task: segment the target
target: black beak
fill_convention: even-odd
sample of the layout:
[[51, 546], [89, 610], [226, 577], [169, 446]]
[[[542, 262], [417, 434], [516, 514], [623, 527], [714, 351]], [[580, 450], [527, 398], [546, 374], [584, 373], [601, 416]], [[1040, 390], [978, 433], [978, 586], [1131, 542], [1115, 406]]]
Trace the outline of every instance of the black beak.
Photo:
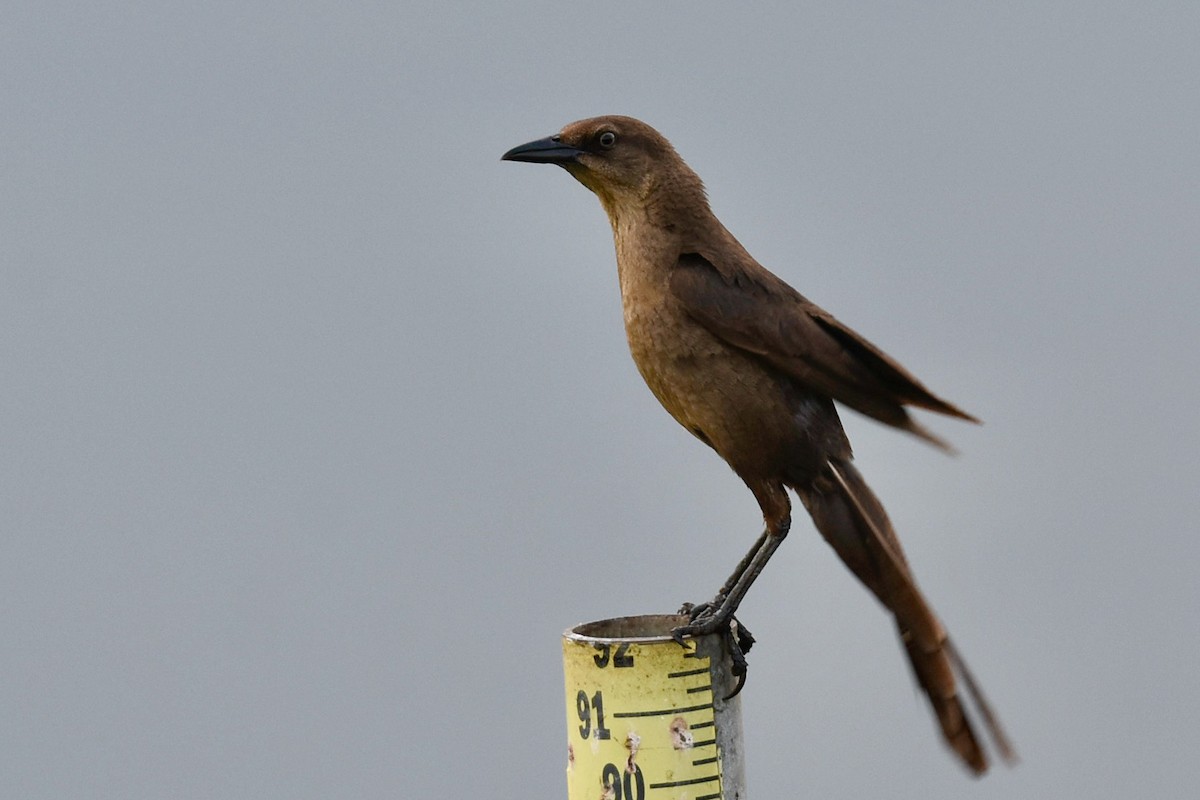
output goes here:
[[510, 149], [502, 156], [502, 160], [536, 163], [549, 163], [563, 165], [573, 162], [584, 151], [561, 142], [558, 135], [529, 142]]

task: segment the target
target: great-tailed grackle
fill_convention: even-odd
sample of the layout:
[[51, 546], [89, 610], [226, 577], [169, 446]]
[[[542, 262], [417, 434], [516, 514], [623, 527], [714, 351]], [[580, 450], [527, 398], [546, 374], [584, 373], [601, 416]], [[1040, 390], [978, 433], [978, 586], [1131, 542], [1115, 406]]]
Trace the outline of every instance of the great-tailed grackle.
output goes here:
[[949, 450], [948, 446], [909, 417], [908, 405], [971, 421], [976, 419], [930, 392], [898, 363], [756, 262], [711, 212], [701, 181], [657, 130], [630, 117], [606, 116], [570, 123], [559, 134], [510, 149], [502, 159], [560, 165], [599, 197], [613, 229], [627, 338], [635, 363], [653, 394], [680, 424], [723, 457], [755, 495], [764, 515], [765, 531], [712, 602], [696, 606], [690, 624], [676, 630], [677, 636], [710, 633], [729, 626], [740, 601], [789, 530], [791, 506], [786, 490], [791, 487], [811, 515], [819, 531], [858, 578], [893, 615], [918, 682], [928, 696], [947, 742], [977, 775], [987, 770], [987, 759], [957, 691], [955, 673], [962, 678], [1003, 758], [1012, 758], [1011, 747], [936, 615], [920, 593], [885, 511], [856, 468], [834, 401]]

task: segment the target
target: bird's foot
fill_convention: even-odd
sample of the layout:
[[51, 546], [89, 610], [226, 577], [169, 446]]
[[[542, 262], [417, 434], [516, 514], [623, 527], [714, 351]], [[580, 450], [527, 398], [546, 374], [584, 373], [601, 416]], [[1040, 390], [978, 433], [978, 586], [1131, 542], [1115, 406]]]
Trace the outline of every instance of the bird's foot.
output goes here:
[[685, 603], [678, 613], [688, 615], [690, 623], [671, 629], [672, 636], [676, 642], [685, 647], [684, 638], [688, 636], [702, 636], [720, 632], [731, 657], [731, 672], [737, 679], [737, 685], [724, 699], [728, 700], [737, 695], [744, 688], [748, 666], [745, 656], [755, 642], [753, 635], [736, 618], [731, 612], [721, 615], [714, 609], [720, 609], [722, 598], [717, 598], [713, 602], [697, 604]]

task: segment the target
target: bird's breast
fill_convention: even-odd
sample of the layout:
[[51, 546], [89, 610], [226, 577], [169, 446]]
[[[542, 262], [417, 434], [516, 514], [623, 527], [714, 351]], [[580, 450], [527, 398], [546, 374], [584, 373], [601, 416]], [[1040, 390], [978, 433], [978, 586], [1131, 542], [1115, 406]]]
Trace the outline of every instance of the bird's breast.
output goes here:
[[676, 421], [716, 450], [740, 472], [761, 472], [783, 455], [779, 452], [792, 438], [792, 415], [777, 376], [751, 357], [723, 342], [687, 314], [681, 303], [671, 295], [667, 279], [650, 280], [647, 270], [632, 276], [627, 268], [622, 270], [622, 296], [626, 333], [633, 360], [651, 392]]
[[687, 316], [685, 311], [669, 292], [669, 270], [659, 270], [625, 261], [620, 268], [623, 314], [627, 338], [633, 360], [652, 392], [675, 418], [687, 427], [690, 401], [704, 388], [697, 383], [705, 382], [703, 364], [720, 355], [719, 343]]

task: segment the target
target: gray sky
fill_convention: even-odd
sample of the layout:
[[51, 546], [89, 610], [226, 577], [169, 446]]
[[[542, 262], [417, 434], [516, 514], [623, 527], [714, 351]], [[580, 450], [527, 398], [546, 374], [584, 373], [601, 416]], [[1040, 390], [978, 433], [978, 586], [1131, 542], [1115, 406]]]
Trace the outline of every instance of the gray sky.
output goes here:
[[760, 261], [902, 361], [937, 392], [986, 420], [982, 427], [925, 418], [962, 450], [957, 459], [846, 412], [860, 467], [887, 506], [924, 586], [1007, 723], [1024, 763], [972, 782], [943, 748], [886, 619], [802, 517], [740, 613], [759, 638], [744, 699], [749, 786], [755, 797], [1181, 797], [1200, 780], [1198, 539], [1200, 276], [1200, 7], [1193, 3], [818, 3], [202, 4], [9, 2], [0, 29], [0, 585], [0, 787], [19, 798], [565, 797], [560, 631], [579, 621], [666, 610], [710, 596], [760, 530], [756, 503], [727, 467], [659, 410], [626, 354], [609, 229], [596, 199], [559, 169], [498, 162], [501, 152], [583, 116], [623, 112], [658, 126], [706, 181], [716, 212]]

